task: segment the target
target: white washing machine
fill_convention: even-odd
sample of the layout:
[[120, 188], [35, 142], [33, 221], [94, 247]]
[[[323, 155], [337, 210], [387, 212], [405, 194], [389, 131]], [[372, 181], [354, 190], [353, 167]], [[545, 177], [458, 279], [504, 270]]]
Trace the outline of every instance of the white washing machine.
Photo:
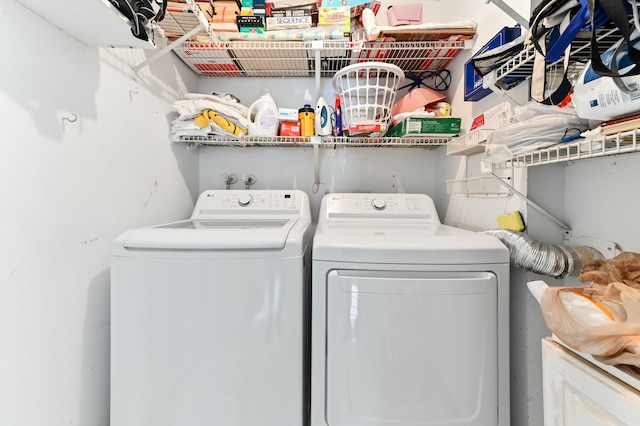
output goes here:
[[307, 425], [309, 413], [309, 352], [309, 316], [310, 252], [313, 233], [308, 196], [297, 190], [233, 191], [212, 191], [202, 193], [189, 220], [125, 232], [115, 242], [112, 258], [111, 297], [111, 426], [174, 426], [178, 425], [261, 426]]
[[411, 426], [442, 425], [509, 426], [509, 348], [508, 344], [509, 256], [507, 248], [493, 237], [440, 224], [432, 199], [423, 194], [330, 194], [323, 197], [313, 245], [312, 280], [312, 331], [311, 426]]

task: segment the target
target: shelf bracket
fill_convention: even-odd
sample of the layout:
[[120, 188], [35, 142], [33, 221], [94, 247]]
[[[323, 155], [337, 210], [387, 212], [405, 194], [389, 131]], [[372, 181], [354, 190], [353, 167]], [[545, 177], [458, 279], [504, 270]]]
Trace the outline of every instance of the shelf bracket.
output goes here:
[[523, 17], [517, 12], [503, 1], [501, 0], [486, 0], [486, 3], [493, 3], [502, 10], [502, 11], [521, 25], [521, 27], [528, 30], [529, 28], [529, 21]]
[[175, 46], [182, 43], [204, 29], [204, 25], [201, 23], [185, 34], [179, 38], [158, 51], [153, 55], [141, 63], [131, 68], [135, 76], [139, 70], [150, 64], [164, 55], [168, 52], [174, 49]]
[[561, 228], [565, 233], [571, 231], [571, 227], [560, 220], [548, 212], [542, 207], [531, 200], [525, 195], [516, 189], [497, 175], [494, 170], [490, 173], [503, 185], [507, 187], [515, 194], [522, 198], [526, 203], [532, 207], [544, 216], [553, 222]]

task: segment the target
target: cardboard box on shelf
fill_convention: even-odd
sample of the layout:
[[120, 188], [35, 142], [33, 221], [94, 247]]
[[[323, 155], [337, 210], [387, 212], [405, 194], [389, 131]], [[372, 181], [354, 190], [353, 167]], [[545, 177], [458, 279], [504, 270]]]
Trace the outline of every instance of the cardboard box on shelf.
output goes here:
[[240, 7], [238, 2], [231, 0], [215, 0], [212, 2], [213, 8], [212, 6], [213, 15], [208, 17], [210, 26], [214, 31], [227, 32], [237, 32], [238, 28], [236, 20], [236, 17], [240, 15]]
[[291, 29], [302, 28], [308, 28], [312, 26], [312, 20], [311, 16], [304, 16], [296, 17], [290, 16], [292, 17], [266, 17], [266, 26], [268, 31], [275, 30]]
[[394, 126], [385, 135], [391, 137], [436, 136], [452, 136], [460, 133], [461, 123], [461, 118], [449, 117], [434, 117], [432, 118], [417, 117], [406, 119]]
[[324, 26], [339, 27], [342, 32], [346, 35], [350, 33], [351, 29], [351, 20], [350, 7], [346, 6], [341, 7], [320, 7], [318, 10], [318, 26]]
[[297, 121], [280, 121], [280, 136], [300, 136], [301, 132], [300, 123]]
[[379, 123], [360, 123], [356, 124], [350, 124], [348, 127], [348, 132], [349, 136], [353, 136], [384, 132], [386, 131], [386, 125]]
[[312, 16], [312, 8], [296, 8], [294, 9], [271, 9], [269, 17], [291, 17]]
[[265, 33], [265, 26], [264, 17], [252, 15], [253, 16], [237, 16], [236, 19], [238, 28], [240, 32], [255, 33]]
[[293, 108], [278, 108], [279, 116], [278, 114], [278, 119], [281, 121], [298, 121], [298, 110]]
[[506, 102], [503, 102], [479, 114], [473, 118], [472, 123], [469, 130], [473, 130], [483, 128], [496, 129], [508, 125], [512, 121], [513, 115], [513, 109], [510, 103]]

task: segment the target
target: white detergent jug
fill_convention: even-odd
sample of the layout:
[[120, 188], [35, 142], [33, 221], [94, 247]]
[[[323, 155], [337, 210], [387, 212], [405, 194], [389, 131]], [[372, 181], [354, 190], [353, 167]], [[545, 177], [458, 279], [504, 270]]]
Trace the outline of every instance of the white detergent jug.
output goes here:
[[248, 136], [277, 136], [279, 123], [278, 116], [278, 109], [269, 89], [263, 89], [262, 96], [249, 107], [247, 117], [249, 121], [248, 130]]

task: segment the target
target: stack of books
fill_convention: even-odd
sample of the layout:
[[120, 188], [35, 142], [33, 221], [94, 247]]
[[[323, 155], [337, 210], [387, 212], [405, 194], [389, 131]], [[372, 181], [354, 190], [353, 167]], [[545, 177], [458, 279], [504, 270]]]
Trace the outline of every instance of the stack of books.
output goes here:
[[602, 135], [608, 135], [634, 130], [640, 128], [640, 112], [636, 112], [624, 115], [609, 120], [603, 121], [600, 125]]

